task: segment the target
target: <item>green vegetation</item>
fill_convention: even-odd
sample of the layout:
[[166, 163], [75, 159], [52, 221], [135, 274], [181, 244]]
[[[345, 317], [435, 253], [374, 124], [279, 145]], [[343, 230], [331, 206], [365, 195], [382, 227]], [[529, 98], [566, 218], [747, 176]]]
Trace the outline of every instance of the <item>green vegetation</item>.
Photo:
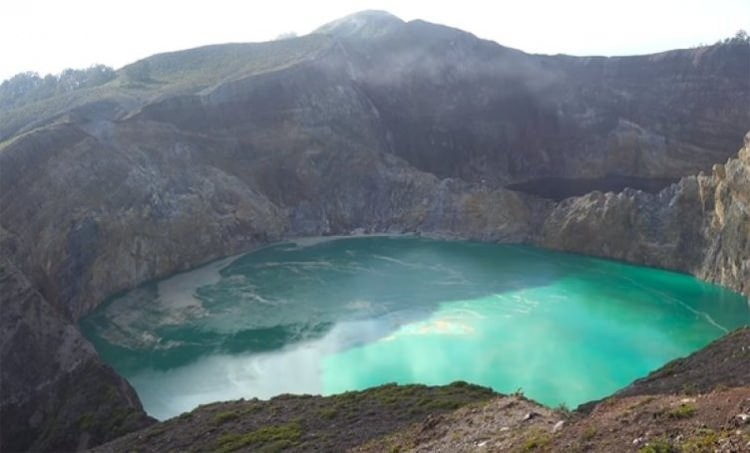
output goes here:
[[544, 449], [551, 443], [552, 437], [550, 433], [542, 430], [536, 427], [525, 440], [520, 450], [522, 452], [530, 452]]
[[320, 410], [318, 414], [320, 418], [327, 419], [325, 420], [330, 420], [334, 418], [338, 415], [338, 411], [337, 408], [325, 408]]
[[251, 405], [243, 409], [240, 413], [240, 415], [248, 415], [263, 410], [265, 406], [256, 402]]
[[667, 414], [668, 417], [674, 419], [682, 419], [692, 417], [695, 413], [697, 409], [694, 404], [690, 403], [683, 403], [677, 407], [669, 411]]
[[377, 451], [406, 450], [413, 442], [400, 436], [399, 431], [423, 421], [427, 414], [437, 415], [461, 406], [474, 405], [478, 407], [497, 395], [491, 389], [462, 382], [458, 382], [447, 386], [437, 387], [389, 384], [361, 391], [353, 391], [326, 397], [303, 395], [281, 395], [266, 401], [253, 400], [206, 404], [168, 421], [146, 428], [137, 439], [131, 439], [126, 442], [129, 449], [153, 449], [168, 451], [179, 438], [179, 450], [192, 448], [196, 451], [212, 451], [222, 453], [241, 450], [246, 451], [274, 452], [289, 449], [327, 451], [340, 451], [372, 441]]
[[750, 44], [750, 35], [743, 29], [739, 29], [734, 36], [730, 38], [726, 38], [723, 42], [725, 44]]
[[347, 392], [331, 397], [334, 404], [331, 409], [325, 409], [320, 412], [327, 411], [326, 415], [332, 418], [334, 413], [351, 413], [360, 414], [363, 404], [374, 401], [392, 410], [400, 407], [414, 415], [431, 412], [453, 410], [484, 396], [488, 398], [495, 395], [490, 389], [459, 381], [443, 387], [432, 388], [422, 385], [417, 385], [400, 386], [394, 383], [387, 384], [361, 392]]
[[719, 434], [710, 429], [702, 429], [697, 434], [686, 439], [681, 445], [681, 451], [684, 453], [697, 453], [710, 452], [714, 451], [720, 438]]
[[214, 423], [219, 424], [219, 425], [229, 421], [237, 419], [240, 415], [235, 411], [225, 411], [217, 413], [214, 417]]
[[583, 433], [582, 432], [581, 439], [586, 442], [591, 441], [596, 435], [598, 431], [596, 427], [592, 426], [588, 427]]
[[116, 76], [115, 71], [110, 67], [103, 65], [95, 65], [85, 69], [67, 69], [56, 75], [49, 74], [43, 77], [35, 72], [26, 72], [18, 74], [0, 84], [0, 110], [13, 108], [69, 92], [101, 85], [113, 80]]
[[218, 441], [216, 449], [216, 453], [226, 453], [234, 451], [244, 447], [252, 447], [252, 451], [267, 452], [278, 452], [296, 445], [299, 441], [302, 434], [302, 429], [298, 423], [288, 423], [288, 424], [265, 427], [245, 434], [229, 434], [221, 436]]
[[182, 51], [159, 54], [123, 67], [122, 74], [127, 81], [152, 82], [156, 81], [188, 89], [208, 87], [220, 82], [290, 66], [314, 55], [331, 42], [330, 38], [319, 35], [310, 35], [305, 37], [262, 43], [243, 43], [206, 46]]
[[225, 82], [237, 80], [257, 74], [285, 68], [314, 57], [332, 42], [330, 38], [322, 35], [309, 35], [303, 37], [263, 43], [232, 44], [208, 46], [183, 51], [160, 54], [135, 62], [116, 72], [104, 66], [96, 66], [81, 70], [67, 70], [58, 76], [41, 77], [35, 73], [20, 74], [0, 85], [0, 142], [7, 140], [23, 129], [29, 130], [62, 113], [93, 102], [103, 101], [144, 103], [161, 97], [184, 94], [190, 95]]
[[565, 418], [569, 418], [571, 415], [571, 411], [565, 402], [561, 403], [554, 409], [558, 416]]
[[646, 445], [639, 449], [639, 453], [677, 453], [678, 450], [668, 441], [664, 439], [657, 438], [651, 441]]

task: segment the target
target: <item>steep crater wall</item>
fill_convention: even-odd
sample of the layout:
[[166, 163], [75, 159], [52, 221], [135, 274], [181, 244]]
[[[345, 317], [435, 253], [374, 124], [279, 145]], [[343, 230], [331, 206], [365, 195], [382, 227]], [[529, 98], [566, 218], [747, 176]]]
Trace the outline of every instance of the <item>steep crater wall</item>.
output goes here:
[[[26, 446], [66, 448], [98, 442], [117, 431], [104, 418], [78, 418], [98, 409], [98, 402], [80, 403], [93, 395], [112, 394], [112, 408], [130, 413], [116, 424], [126, 430], [125, 419], [147, 422], [130, 389], [100, 361], [75, 328], [75, 321], [109, 296], [143, 282], [287, 237], [358, 232], [414, 232], [488, 241], [524, 242], [685, 271], [748, 293], [748, 147], [709, 176], [688, 177], [655, 195], [628, 190], [618, 194], [594, 193], [557, 204], [499, 187], [544, 176], [593, 177], [613, 173], [646, 177], [683, 176], [725, 160], [750, 122], [749, 45], [721, 45], [649, 56], [612, 59], [534, 56], [486, 42], [460, 31], [417, 21], [396, 24], [371, 39], [356, 36], [322, 40], [311, 55], [301, 46], [290, 60], [249, 71], [212, 69], [215, 76], [170, 85], [169, 74], [181, 74], [179, 54], [172, 55], [158, 82], [131, 89], [123, 85], [106, 98], [108, 109], [65, 109], [95, 101], [98, 92], [84, 93], [92, 99], [53, 99], [55, 106], [35, 104], [32, 113], [5, 112], [3, 118], [33, 117], [35, 122], [13, 128], [26, 132], [0, 143], [0, 236], [4, 263], [0, 347], [3, 357], [2, 390], [3, 426], [0, 448], [23, 438]], [[49, 367], [58, 343], [72, 350], [62, 365]], [[262, 60], [274, 54], [258, 44], [251, 52]], [[311, 45], [310, 38], [284, 42], [283, 46]], [[115, 389], [114, 393], [90, 384], [86, 376]], [[18, 424], [4, 425], [9, 413], [20, 414]], [[37, 370], [33, 379], [27, 379], [26, 369]], [[59, 425], [56, 416], [75, 422]], [[16, 351], [29, 352], [24, 363]], [[202, 49], [206, 56], [221, 49]]]
[[546, 220], [538, 244], [545, 247], [623, 260], [635, 263], [682, 271], [750, 295], [750, 132], [747, 133], [744, 146], [735, 158], [730, 159], [724, 164], [715, 164], [711, 174], [688, 177], [654, 195], [632, 190], [615, 193], [595, 192], [582, 197], [564, 200], [553, 209]]

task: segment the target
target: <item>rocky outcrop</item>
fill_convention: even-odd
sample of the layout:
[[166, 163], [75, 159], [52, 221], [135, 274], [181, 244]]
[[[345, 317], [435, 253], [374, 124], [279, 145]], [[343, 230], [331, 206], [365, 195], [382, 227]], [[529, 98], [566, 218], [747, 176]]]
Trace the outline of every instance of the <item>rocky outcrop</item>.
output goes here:
[[687, 177], [657, 194], [650, 194], [632, 190], [615, 193], [594, 192], [585, 196], [564, 200], [554, 208], [545, 222], [539, 244], [545, 247], [623, 260], [635, 263], [683, 271], [750, 295], [750, 132], [745, 137], [745, 144], [736, 157], [713, 167], [712, 174]]
[[701, 198], [708, 224], [704, 231], [705, 240], [709, 244], [696, 275], [704, 279], [716, 282], [750, 295], [750, 132], [745, 137], [745, 144], [736, 159], [731, 159], [724, 165], [715, 165], [711, 176], [698, 177], [701, 184]]
[[[126, 68], [110, 83], [0, 112], [0, 227], [3, 231], [2, 356], [3, 448], [63, 448], [97, 442], [144, 419], [130, 388], [100, 362], [72, 324], [112, 294], [150, 280], [286, 237], [364, 232], [413, 232], [490, 241], [525, 242], [685, 271], [748, 292], [748, 149], [709, 176], [689, 177], [655, 195], [628, 190], [618, 194], [594, 193], [557, 204], [502, 187], [540, 177], [594, 178], [611, 174], [650, 178], [681, 177], [727, 160], [750, 121], [750, 44], [734, 43], [640, 57], [594, 58], [531, 55], [484, 41], [462, 31], [418, 21], [404, 22], [383, 13], [367, 13], [339, 21], [310, 36], [261, 44], [215, 46], [154, 56]], [[122, 415], [110, 423], [99, 413], [100, 407]], [[115, 395], [101, 403], [100, 395]]]
[[[94, 349], [83, 337], [68, 315], [46, 300], [4, 255], [0, 255], [0, 373], [0, 418], [2, 425], [0, 432], [0, 450], [5, 451], [70, 451], [98, 444], [154, 422], [146, 416], [133, 389], [109, 367], [101, 363]], [[7, 233], [2, 233], [2, 241], [8, 243]]]
[[[223, 140], [186, 132], [156, 123], [136, 121], [79, 126], [68, 122], [18, 138], [0, 154], [0, 213], [4, 227], [14, 234], [14, 255], [42, 293], [76, 318], [89, 311], [109, 295], [155, 277], [187, 269], [210, 260], [244, 251], [283, 237], [349, 233], [355, 230], [366, 232], [418, 232], [473, 239], [517, 242], [529, 239], [547, 202], [504, 189], [491, 189], [418, 171], [396, 156], [363, 148], [335, 146], [336, 135], [331, 137], [332, 147], [271, 153], [260, 150], [238, 150], [235, 140]], [[47, 147], [56, 142], [56, 153]]]
[[[76, 319], [97, 301], [136, 282], [201, 263], [229, 252], [246, 249], [277, 237], [284, 228], [277, 209], [263, 196], [240, 182], [233, 176], [206, 165], [190, 165], [190, 155], [208, 145], [199, 140], [189, 146], [174, 141], [166, 148], [156, 147], [160, 129], [125, 130], [112, 128], [113, 143], [130, 143], [122, 148], [114, 147], [68, 123], [24, 136], [6, 148], [0, 156], [1, 215], [4, 227], [14, 235], [16, 261], [46, 298], [66, 311]], [[153, 139], [131, 141], [129, 136], [140, 132]], [[23, 197], [17, 192], [23, 187]]]

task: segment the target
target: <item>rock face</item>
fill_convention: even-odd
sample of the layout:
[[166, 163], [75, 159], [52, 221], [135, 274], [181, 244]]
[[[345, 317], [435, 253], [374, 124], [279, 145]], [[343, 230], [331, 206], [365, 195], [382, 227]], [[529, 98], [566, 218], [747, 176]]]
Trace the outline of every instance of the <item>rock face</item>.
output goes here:
[[711, 177], [700, 177], [702, 200], [705, 204], [705, 213], [708, 223], [704, 230], [704, 236], [709, 246], [700, 267], [696, 273], [699, 277], [719, 283], [750, 295], [750, 131], [745, 137], [745, 144], [736, 159], [731, 159], [724, 165], [715, 165]]
[[[535, 241], [550, 203], [502, 189], [503, 184], [543, 177], [596, 177], [613, 173], [651, 178], [684, 176], [727, 160], [750, 122], [749, 44], [735, 43], [641, 57], [587, 58], [530, 55], [479, 39], [462, 31], [418, 21], [406, 23], [383, 12], [364, 12], [327, 25], [318, 34], [269, 44], [218, 46], [155, 56], [124, 69], [117, 80], [60, 100], [50, 100], [4, 112], [2, 137], [15, 136], [0, 144], [0, 223], [16, 240], [16, 261], [44, 296], [78, 318], [111, 294], [148, 280], [290, 235], [338, 234], [360, 229], [369, 232], [412, 231], [488, 240]], [[582, 251], [690, 271], [703, 253], [692, 237], [648, 237], [661, 229], [655, 222], [697, 221], [695, 216], [654, 213], [652, 220], [627, 234], [638, 247], [623, 247], [623, 254], [585, 243]], [[556, 238], [553, 218], [541, 243], [574, 250], [575, 239]], [[681, 183], [677, 197], [694, 197], [707, 186], [691, 179]], [[605, 204], [630, 203], [645, 209], [649, 196], [632, 193]], [[593, 209], [607, 197], [580, 201], [581, 210]], [[617, 223], [626, 211], [617, 207], [607, 221]], [[60, 112], [58, 103], [74, 107]], [[687, 201], [684, 209], [699, 209]]]
[[[347, 234], [357, 229], [367, 232], [425, 232], [486, 240], [527, 241], [538, 214], [547, 202], [502, 189], [494, 190], [451, 179], [442, 180], [413, 168], [397, 156], [339, 145], [326, 149], [318, 148], [273, 152], [237, 149], [235, 141], [191, 134], [158, 123], [133, 120], [107, 126], [106, 139], [88, 134], [93, 127], [65, 123], [23, 136], [8, 146], [0, 157], [3, 225], [12, 232], [15, 253], [22, 268], [35, 278], [40, 291], [76, 318], [89, 311], [109, 295], [148, 280], [289, 236]], [[56, 143], [57, 152], [48, 154], [48, 143]], [[23, 197], [16, 191], [25, 186]]]
[[152, 423], [145, 415], [133, 389], [109, 367], [101, 363], [94, 349], [83, 337], [68, 315], [42, 297], [12, 263], [0, 256], [0, 378], [0, 418], [2, 425], [0, 432], [0, 447], [4, 451], [70, 451], [98, 444]]
[[703, 175], [688, 177], [657, 194], [628, 190], [616, 194], [595, 192], [582, 197], [565, 200], [554, 208], [545, 222], [539, 244], [546, 247], [612, 258], [687, 272], [750, 295], [750, 132], [747, 133], [744, 146], [735, 158], [714, 166], [711, 176]]
[[[215, 46], [154, 56], [124, 68], [112, 82], [0, 112], [0, 224], [8, 290], [2, 291], [3, 411], [2, 447], [67, 448], [89, 434], [92, 444], [145, 419], [130, 389], [101, 362], [74, 329], [74, 322], [110, 295], [143, 282], [286, 237], [363, 232], [415, 232], [490, 241], [526, 242], [686, 271], [748, 292], [748, 149], [709, 176], [690, 177], [654, 196], [630, 190], [617, 195], [596, 193], [559, 203], [504, 189], [505, 185], [544, 177], [595, 178], [611, 175], [646, 178], [674, 178], [709, 169], [730, 157], [750, 122], [750, 43], [738, 42], [640, 57], [596, 58], [528, 55], [450, 28], [416, 21], [406, 23], [386, 13], [370, 12], [337, 21], [306, 37], [259, 44]], [[63, 426], [55, 414], [70, 420], [109, 406], [69, 402], [100, 394], [114, 394], [112, 405], [134, 412], [113, 425], [97, 415], [68, 426], [64, 433], [46, 430]], [[58, 344], [74, 352], [58, 366], [52, 366]], [[25, 366], [37, 371], [38, 381], [25, 379]], [[18, 425], [5, 423], [11, 413], [23, 414]], [[89, 379], [116, 389], [114, 393], [89, 384]], [[27, 361], [11, 355], [31, 347]]]

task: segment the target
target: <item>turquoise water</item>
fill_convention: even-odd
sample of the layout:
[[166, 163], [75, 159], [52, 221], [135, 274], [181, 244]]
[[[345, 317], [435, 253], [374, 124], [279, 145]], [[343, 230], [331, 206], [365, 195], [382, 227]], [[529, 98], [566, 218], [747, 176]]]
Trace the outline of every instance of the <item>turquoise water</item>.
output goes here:
[[681, 274], [520, 246], [441, 241], [412, 237], [368, 237], [280, 244], [142, 286], [108, 301], [80, 324], [104, 359], [132, 383], [149, 413], [162, 420], [208, 402], [241, 398], [266, 398], [283, 393], [331, 394], [390, 382], [443, 384], [462, 379], [508, 393], [521, 389], [526, 395], [548, 405], [566, 404], [570, 407], [609, 394], [672, 359], [690, 353], [734, 328], [750, 323], [750, 308], [745, 297]]

